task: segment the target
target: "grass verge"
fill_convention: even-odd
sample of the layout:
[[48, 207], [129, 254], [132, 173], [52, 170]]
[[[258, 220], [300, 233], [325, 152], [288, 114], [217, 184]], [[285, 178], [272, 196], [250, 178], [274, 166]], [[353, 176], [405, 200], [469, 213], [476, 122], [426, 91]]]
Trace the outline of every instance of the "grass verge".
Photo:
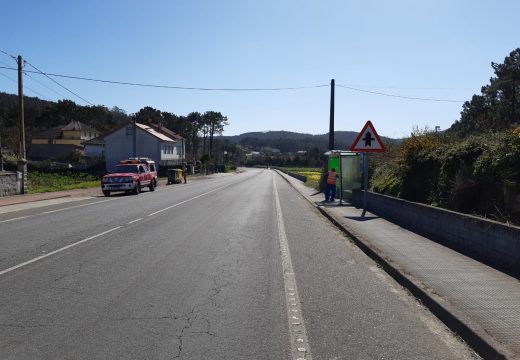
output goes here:
[[29, 193], [36, 193], [51, 192], [67, 190], [92, 188], [100, 186], [100, 181], [97, 177], [83, 173], [52, 173], [30, 172], [28, 174], [28, 189]]

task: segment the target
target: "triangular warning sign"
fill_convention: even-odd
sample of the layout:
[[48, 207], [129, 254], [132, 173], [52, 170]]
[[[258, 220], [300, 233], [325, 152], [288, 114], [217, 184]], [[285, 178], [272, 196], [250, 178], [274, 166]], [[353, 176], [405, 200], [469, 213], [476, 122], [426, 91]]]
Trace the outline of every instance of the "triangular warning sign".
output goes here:
[[365, 125], [350, 148], [350, 151], [361, 152], [383, 152], [385, 149], [384, 145], [377, 133], [370, 120]]

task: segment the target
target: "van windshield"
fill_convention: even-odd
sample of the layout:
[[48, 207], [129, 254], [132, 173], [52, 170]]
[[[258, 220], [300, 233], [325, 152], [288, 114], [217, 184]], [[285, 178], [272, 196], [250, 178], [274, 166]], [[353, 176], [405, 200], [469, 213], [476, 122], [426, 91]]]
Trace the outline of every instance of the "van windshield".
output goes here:
[[121, 173], [139, 173], [138, 169], [138, 165], [116, 165], [116, 171], [114, 172]]

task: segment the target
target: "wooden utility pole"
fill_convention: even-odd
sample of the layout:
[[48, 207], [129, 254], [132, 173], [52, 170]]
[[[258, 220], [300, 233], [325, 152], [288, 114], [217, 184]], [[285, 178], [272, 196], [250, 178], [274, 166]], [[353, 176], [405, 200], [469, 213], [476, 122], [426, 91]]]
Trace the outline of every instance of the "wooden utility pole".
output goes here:
[[331, 78], [331, 86], [330, 107], [330, 116], [329, 137], [329, 150], [333, 150], [334, 148], [334, 105], [335, 93], [334, 95], [335, 87], [335, 80]]
[[20, 159], [25, 159], [26, 157], [25, 137], [24, 118], [24, 114], [23, 91], [23, 64], [22, 57], [19, 55], [17, 59], [18, 67], [18, 103], [19, 107], [18, 111], [19, 127], [19, 133], [20, 137], [19, 142], [19, 155]]
[[133, 123], [133, 157], [137, 158], [137, 122], [134, 116]]

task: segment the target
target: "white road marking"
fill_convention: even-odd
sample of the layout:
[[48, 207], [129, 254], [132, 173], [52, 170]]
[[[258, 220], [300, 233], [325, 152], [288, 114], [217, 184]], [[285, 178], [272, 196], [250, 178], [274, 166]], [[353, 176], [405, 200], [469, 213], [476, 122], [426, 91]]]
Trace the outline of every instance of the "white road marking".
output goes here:
[[133, 220], [127, 223], [127, 225], [130, 225], [131, 224], [139, 221], [143, 219], [142, 218], [138, 218], [138, 219]]
[[88, 206], [90, 205], [102, 203], [112, 201], [118, 200], [121, 198], [115, 198], [111, 199], [108, 199], [90, 203], [86, 204], [83, 204], [69, 207], [53, 210], [48, 211], [37, 214], [34, 215], [48, 214], [62, 211], [76, 208]]
[[19, 264], [4, 270], [0, 271], [0, 276], [25, 266], [43, 259], [63, 251], [91, 240], [107, 234], [121, 228], [121, 226], [118, 226], [103, 232], [96, 235], [91, 236], [72, 244], [66, 246], [48, 253]]
[[148, 215], [150, 217], [158, 214], [168, 210], [174, 208], [191, 201], [201, 197], [209, 194], [227, 187], [231, 185], [232, 184], [229, 184], [225, 185], [207, 192], [196, 196], [173, 205], [167, 207], [152, 213]]
[[[23, 219], [36, 216], [41, 215], [59, 212], [76, 208], [88, 206], [105, 202], [118, 200], [122, 198], [114, 198], [112, 199], [108, 199], [94, 202], [90, 203], [77, 205], [48, 211], [38, 213], [20, 217], [10, 219], [6, 220], [0, 221], [2, 223]], [[17, 211], [26, 210], [34, 207], [30, 207], [28, 206], [35, 203], [26, 203], [24, 208], [22, 208], [12, 211]], [[35, 207], [46, 206], [55, 205], [60, 203], [55, 202], [53, 203], [39, 204]], [[90, 199], [90, 197], [86, 198], [82, 198], [71, 200], [67, 201], [79, 201], [83, 200]], [[8, 211], [3, 213], [10, 212]]]
[[287, 317], [289, 325], [289, 330], [291, 342], [291, 352], [293, 360], [311, 360], [312, 358], [304, 322], [302, 317], [293, 316], [292, 313], [295, 310], [301, 314], [301, 304], [297, 288], [296, 281], [286, 234], [283, 218], [275, 177], [273, 175], [273, 182], [277, 216], [278, 224], [279, 242], [282, 260], [283, 275], [284, 281], [286, 301], [287, 306]]
[[23, 217], [19, 217], [6, 220], [0, 221], [0, 223], [2, 223], [14, 221], [26, 218], [29, 216], [21, 216]]

